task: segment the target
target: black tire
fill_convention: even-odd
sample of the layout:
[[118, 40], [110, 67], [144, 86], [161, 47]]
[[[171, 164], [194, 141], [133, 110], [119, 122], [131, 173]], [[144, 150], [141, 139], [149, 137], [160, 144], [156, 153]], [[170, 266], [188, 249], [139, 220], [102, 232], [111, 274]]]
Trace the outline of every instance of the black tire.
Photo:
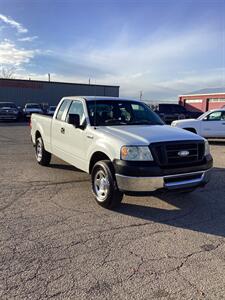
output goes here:
[[35, 155], [38, 163], [43, 166], [48, 166], [51, 160], [51, 153], [45, 150], [43, 141], [41, 137], [37, 138], [35, 146]]
[[94, 166], [91, 173], [92, 185], [92, 191], [94, 195], [96, 202], [101, 206], [108, 209], [112, 209], [117, 207], [119, 206], [121, 202], [123, 197], [123, 193], [119, 191], [116, 183], [116, 179], [115, 179], [113, 167], [110, 161], [106, 160], [102, 160], [102, 161], [97, 162]]

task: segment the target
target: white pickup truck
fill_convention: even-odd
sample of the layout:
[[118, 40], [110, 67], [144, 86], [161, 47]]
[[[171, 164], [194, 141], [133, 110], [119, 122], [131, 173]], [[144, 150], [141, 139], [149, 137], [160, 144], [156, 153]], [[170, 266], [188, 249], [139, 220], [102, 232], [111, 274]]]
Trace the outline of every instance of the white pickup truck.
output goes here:
[[223, 108], [219, 109], [211, 110], [203, 114], [197, 119], [188, 119], [173, 121], [171, 125], [171, 126], [180, 128], [185, 129], [192, 132], [202, 136], [206, 138], [225, 138], [225, 108]]
[[137, 100], [130, 100], [118, 98], [96, 97], [64, 97], [60, 102], [52, 118], [37, 114], [32, 114], [31, 121], [31, 135], [35, 150], [37, 162], [42, 165], [47, 166], [50, 162], [52, 154], [72, 165], [90, 174], [92, 182], [92, 190], [98, 204], [107, 208], [113, 208], [120, 204], [125, 192], [148, 192], [163, 188], [170, 190], [178, 189], [184, 192], [188, 192], [199, 186], [203, 186], [208, 182], [213, 159], [210, 154], [208, 143], [204, 138], [184, 130], [165, 125], [157, 115], [145, 104]]

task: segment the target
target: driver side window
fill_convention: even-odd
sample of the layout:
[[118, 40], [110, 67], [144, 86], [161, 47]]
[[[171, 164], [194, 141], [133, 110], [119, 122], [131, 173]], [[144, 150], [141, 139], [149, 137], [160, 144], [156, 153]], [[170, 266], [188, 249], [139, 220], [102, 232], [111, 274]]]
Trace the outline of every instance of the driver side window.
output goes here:
[[220, 111], [217, 111], [213, 112], [207, 116], [207, 121], [220, 121], [221, 120], [222, 112]]
[[79, 101], [73, 101], [69, 109], [67, 115], [66, 120], [67, 122], [69, 114], [78, 114], [80, 118], [80, 124], [84, 124], [83, 123], [85, 119], [84, 111], [83, 106], [83, 104]]

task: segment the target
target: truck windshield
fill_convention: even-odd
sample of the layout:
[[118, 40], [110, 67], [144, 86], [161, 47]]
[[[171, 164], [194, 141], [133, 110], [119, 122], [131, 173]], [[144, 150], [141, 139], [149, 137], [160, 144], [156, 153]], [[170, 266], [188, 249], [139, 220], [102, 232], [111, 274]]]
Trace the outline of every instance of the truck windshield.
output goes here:
[[148, 106], [143, 103], [140, 103], [135, 101], [103, 100], [97, 100], [95, 101], [87, 101], [87, 105], [89, 116], [90, 122], [92, 126], [103, 126], [126, 125], [164, 125], [161, 119], [153, 112], [151, 110]]

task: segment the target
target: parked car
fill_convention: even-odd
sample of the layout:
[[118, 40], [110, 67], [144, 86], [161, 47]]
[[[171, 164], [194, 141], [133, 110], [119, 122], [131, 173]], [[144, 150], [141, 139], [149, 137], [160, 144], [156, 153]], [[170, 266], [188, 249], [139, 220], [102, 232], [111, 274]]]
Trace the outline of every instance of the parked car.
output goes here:
[[43, 111], [40, 105], [41, 104], [35, 103], [27, 103], [25, 106], [23, 111], [24, 113], [25, 118], [31, 118], [29, 117], [33, 114], [31, 113], [36, 113], [43, 114]]
[[196, 134], [166, 125], [162, 121], [148, 106], [138, 100], [128, 100], [119, 98], [99, 97], [67, 97], [62, 99], [57, 107], [53, 117], [31, 114], [31, 135], [35, 150], [36, 159], [39, 164], [45, 166], [49, 165], [53, 154], [70, 164], [86, 172], [91, 174], [92, 191], [98, 204], [107, 208], [112, 208], [120, 204], [125, 192], [141, 192], [152, 191], [163, 188], [170, 190], [179, 190], [183, 192], [191, 192], [195, 187], [203, 186], [208, 182], [212, 163], [212, 159], [207, 141]]
[[171, 124], [173, 127], [177, 127], [185, 129], [198, 134], [206, 138], [225, 138], [225, 108], [223, 109], [217, 109], [209, 111], [203, 114], [197, 119], [191, 119], [175, 121]]
[[49, 115], [53, 116], [57, 106], [49, 106], [49, 108], [47, 110], [46, 114]]
[[198, 117], [203, 113], [201, 112], [187, 111], [186, 108], [178, 104], [159, 104], [157, 109], [155, 111], [161, 118], [166, 124], [171, 124], [171, 122], [175, 120], [191, 118], [196, 118]]
[[10, 102], [0, 102], [0, 120], [18, 120], [20, 116], [20, 112], [18, 108], [15, 104], [16, 103]]

